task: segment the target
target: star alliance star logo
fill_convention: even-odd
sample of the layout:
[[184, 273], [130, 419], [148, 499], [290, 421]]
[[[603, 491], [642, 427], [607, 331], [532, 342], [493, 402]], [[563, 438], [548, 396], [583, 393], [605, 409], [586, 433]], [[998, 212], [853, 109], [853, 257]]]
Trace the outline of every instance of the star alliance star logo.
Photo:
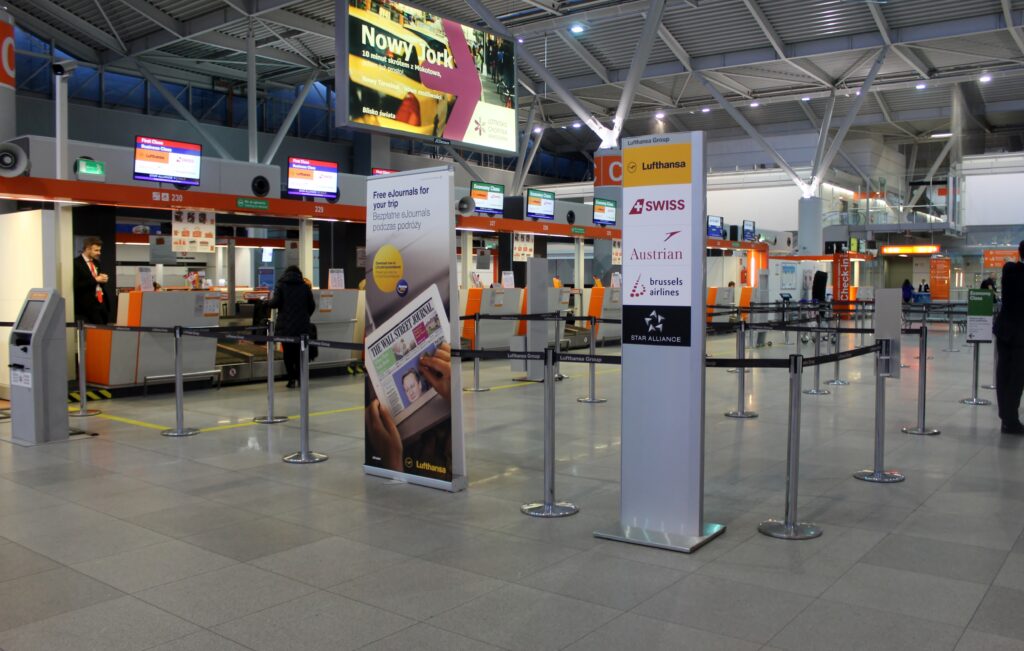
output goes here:
[[649, 316], [644, 319], [648, 327], [648, 334], [656, 332], [661, 333], [663, 332], [665, 319], [656, 310], [652, 310]]

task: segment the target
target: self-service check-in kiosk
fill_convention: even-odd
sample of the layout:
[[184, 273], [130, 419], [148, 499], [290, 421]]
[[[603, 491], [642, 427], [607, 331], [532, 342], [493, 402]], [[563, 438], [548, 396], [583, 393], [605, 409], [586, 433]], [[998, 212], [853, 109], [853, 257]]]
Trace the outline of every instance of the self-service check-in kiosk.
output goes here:
[[12, 421], [12, 433], [16, 442], [36, 444], [67, 439], [69, 434], [67, 402], [68, 385], [66, 359], [65, 300], [53, 289], [31, 289], [10, 334], [10, 397]]

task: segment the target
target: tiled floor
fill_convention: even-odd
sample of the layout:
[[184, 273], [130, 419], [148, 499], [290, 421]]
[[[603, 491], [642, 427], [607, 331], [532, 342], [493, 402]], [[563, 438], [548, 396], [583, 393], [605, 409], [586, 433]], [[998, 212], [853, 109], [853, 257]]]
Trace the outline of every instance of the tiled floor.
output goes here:
[[[483, 382], [500, 390], [464, 396], [470, 490], [453, 495], [362, 474], [362, 378], [321, 378], [312, 382], [312, 448], [330, 454], [328, 462], [303, 468], [279, 461], [297, 447], [297, 420], [270, 427], [248, 423], [266, 410], [263, 385], [187, 393], [186, 424], [208, 430], [190, 439], [164, 439], [157, 431], [174, 423], [173, 399], [165, 395], [102, 402], [103, 415], [86, 421], [96, 438], [24, 449], [0, 439], [0, 650], [114, 650], [483, 649], [1024, 649], [1024, 439], [998, 434], [995, 408], [959, 405], [969, 393], [971, 352], [945, 353], [945, 334], [939, 332], [930, 364], [928, 424], [943, 428], [942, 436], [918, 439], [898, 432], [916, 418], [916, 339], [904, 341], [905, 377], [888, 383], [886, 463], [906, 471], [906, 483], [872, 486], [849, 476], [872, 462], [874, 380], [867, 356], [845, 363], [842, 372], [852, 383], [826, 397], [803, 397], [800, 517], [824, 526], [822, 538], [804, 542], [778, 541], [757, 534], [757, 522], [782, 515], [786, 451], [786, 377], [780, 370], [756, 370], [747, 377], [757, 420], [733, 421], [720, 415], [735, 406], [735, 376], [713, 368], [707, 375], [706, 514], [729, 529], [693, 556], [599, 540], [591, 532], [616, 520], [619, 489], [619, 372], [602, 366], [597, 387], [609, 403], [583, 406], [574, 400], [586, 390], [585, 367], [569, 365], [558, 390], [558, 496], [576, 501], [582, 511], [568, 520], [540, 521], [519, 514], [520, 503], [540, 497], [542, 486], [541, 386], [509, 384], [512, 374], [501, 362], [484, 363]], [[280, 389], [278, 412], [296, 414], [298, 394]], [[734, 341], [719, 337], [708, 344], [713, 355], [730, 356]], [[778, 345], [754, 351], [758, 356], [783, 356], [796, 350]], [[991, 350], [983, 350], [982, 382], [991, 378]]]

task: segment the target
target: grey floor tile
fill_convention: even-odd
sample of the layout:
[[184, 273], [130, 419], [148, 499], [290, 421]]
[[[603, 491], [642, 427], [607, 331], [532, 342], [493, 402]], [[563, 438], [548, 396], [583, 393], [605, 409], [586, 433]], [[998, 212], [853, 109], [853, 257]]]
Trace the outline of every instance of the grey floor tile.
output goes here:
[[305, 651], [343, 651], [357, 648], [396, 632], [413, 624], [413, 620], [330, 593], [317, 592], [216, 627], [216, 632], [257, 651], [275, 651], [281, 649], [301, 649]]
[[555, 563], [578, 553], [576, 550], [495, 533], [483, 533], [478, 536], [458, 542], [422, 557], [426, 560], [459, 568], [471, 572], [509, 581], [518, 581]]
[[58, 564], [52, 560], [15, 543], [0, 544], [0, 583], [17, 578], [56, 568]]
[[596, 552], [584, 552], [548, 567], [523, 579], [520, 583], [542, 590], [625, 611], [648, 599], [685, 576], [684, 572], [624, 559]]
[[313, 592], [315, 588], [245, 564], [240, 564], [223, 569], [192, 577], [137, 593], [137, 597], [200, 626], [209, 627], [257, 612]]
[[62, 504], [62, 500], [46, 493], [5, 479], [0, 479], [0, 516], [10, 515], [27, 511], [34, 511]]
[[930, 575], [863, 564], [856, 565], [825, 593], [824, 598], [831, 600], [932, 620], [937, 622], [963, 626], [967, 625], [985, 594], [987, 585], [938, 577]]
[[411, 557], [338, 537], [331, 536], [318, 541], [254, 560], [252, 564], [262, 568], [320, 588], [326, 588], [365, 575], [376, 575], [402, 563]]
[[248, 649], [228, 639], [207, 630], [202, 630], [196, 633], [153, 647], [147, 651], [248, 651]]
[[759, 644], [720, 635], [659, 620], [651, 619], [630, 613], [626, 613], [565, 648], [570, 651], [618, 651], [624, 649], [641, 649], [645, 651], [674, 651], [680, 649], [696, 651], [753, 651], [762, 648]]
[[1024, 651], [1024, 641], [994, 635], [971, 630], [967, 630], [956, 647], [956, 651]]
[[126, 518], [130, 522], [168, 536], [180, 538], [199, 533], [262, 518], [259, 514], [214, 503], [200, 502], [177, 506]]
[[123, 596], [123, 593], [109, 586], [68, 568], [58, 568], [3, 582], [0, 586], [0, 632], [44, 619], [52, 616]]
[[992, 586], [988, 591], [970, 624], [969, 628], [975, 630], [1024, 641], [1024, 620], [1019, 616], [1024, 608], [1024, 591], [998, 586]]
[[400, 516], [407, 517], [404, 513], [352, 499], [322, 503], [280, 513], [274, 516], [282, 520], [341, 536], [359, 531], [364, 532], [369, 528], [383, 522]]
[[188, 635], [198, 630], [194, 625], [134, 598], [127, 596], [83, 608], [7, 631], [0, 636], [0, 647], [7, 651], [32, 651], [44, 649], [48, 651], [75, 651], [86, 649], [109, 651], [134, 651], [148, 649], [156, 645]]
[[437, 550], [449, 548], [466, 542], [483, 534], [484, 530], [456, 524], [441, 524], [406, 515], [377, 523], [374, 526], [340, 533], [344, 537], [373, 546], [412, 556], [425, 556]]
[[717, 578], [693, 574], [688, 576], [666, 590], [636, 607], [633, 612], [636, 614], [764, 644], [813, 601], [809, 598], [795, 594]]
[[327, 533], [311, 529], [273, 518], [262, 518], [238, 523], [228, 526], [201, 532], [184, 538], [185, 542], [240, 561], [248, 561], [284, 551], [328, 537]]
[[498, 651], [499, 647], [494, 646], [421, 623], [407, 628], [385, 638], [362, 647], [361, 651], [405, 651], [409, 649], [416, 649], [420, 651]]
[[850, 651], [870, 649], [874, 651], [905, 651], [909, 649], [926, 649], [930, 651], [946, 651], [955, 648], [963, 629], [959, 627], [858, 606], [818, 600], [798, 616], [771, 640], [771, 647], [793, 651], [818, 651], [826, 648], [832, 651]]
[[423, 621], [504, 586], [504, 582], [488, 577], [417, 559], [411, 559], [404, 562], [390, 564], [364, 576], [333, 587], [331, 591], [353, 599], [367, 603], [392, 612]]
[[74, 569], [128, 593], [132, 593], [229, 566], [234, 565], [237, 561], [180, 541], [173, 540], [168, 542], [120, 553], [97, 560], [75, 565]]
[[1024, 528], [1024, 523], [1017, 523], [989, 516], [959, 515], [953, 517], [945, 512], [921, 507], [911, 515], [896, 532], [898, 533], [969, 545], [978, 546], [1007, 551], [1011, 549]]
[[577, 640], [615, 617], [619, 611], [517, 585], [509, 585], [479, 598], [465, 605], [446, 612], [431, 620], [429, 624], [510, 650], [537, 650], [558, 649]]
[[884, 567], [934, 575], [947, 578], [986, 584], [991, 583], [1009, 555], [1005, 552], [986, 548], [926, 539], [918, 537], [893, 534], [885, 538], [861, 559], [863, 563]]

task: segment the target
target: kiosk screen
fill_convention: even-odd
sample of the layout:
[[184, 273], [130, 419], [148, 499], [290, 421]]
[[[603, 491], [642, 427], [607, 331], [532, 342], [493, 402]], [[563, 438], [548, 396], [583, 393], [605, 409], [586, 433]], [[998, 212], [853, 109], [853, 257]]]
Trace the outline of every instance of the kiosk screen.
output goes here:
[[25, 306], [17, 323], [14, 329], [20, 331], [33, 331], [39, 316], [41, 313], [44, 305], [44, 301], [28, 301]]

